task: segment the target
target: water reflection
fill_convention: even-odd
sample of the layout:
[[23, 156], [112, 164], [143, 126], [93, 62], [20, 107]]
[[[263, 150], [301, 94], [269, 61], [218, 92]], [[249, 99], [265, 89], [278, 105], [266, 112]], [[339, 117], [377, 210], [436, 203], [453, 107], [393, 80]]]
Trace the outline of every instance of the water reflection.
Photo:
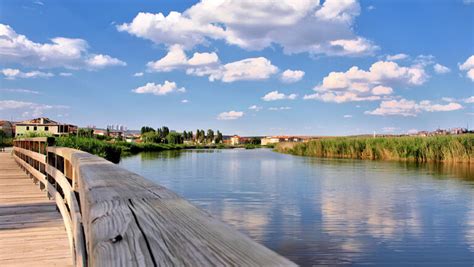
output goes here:
[[306, 158], [279, 154], [266, 150], [202, 150], [147, 153], [124, 159], [121, 165], [171, 189], [270, 248], [302, 265], [351, 265], [374, 264], [379, 265], [394, 264], [415, 265], [450, 264], [471, 265], [474, 260], [474, 187], [472, 166], [444, 165], [342, 160]]

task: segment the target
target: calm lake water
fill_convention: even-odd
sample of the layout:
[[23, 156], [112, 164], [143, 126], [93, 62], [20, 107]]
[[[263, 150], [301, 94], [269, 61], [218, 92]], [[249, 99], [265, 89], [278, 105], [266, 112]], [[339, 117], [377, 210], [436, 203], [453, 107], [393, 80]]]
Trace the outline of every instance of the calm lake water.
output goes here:
[[264, 245], [301, 265], [419, 265], [445, 265], [474, 266], [474, 165], [418, 165], [405, 163], [306, 158], [276, 153], [266, 149], [248, 150], [229, 150], [197, 150], [144, 153], [122, 159], [120, 165], [174, 191]]

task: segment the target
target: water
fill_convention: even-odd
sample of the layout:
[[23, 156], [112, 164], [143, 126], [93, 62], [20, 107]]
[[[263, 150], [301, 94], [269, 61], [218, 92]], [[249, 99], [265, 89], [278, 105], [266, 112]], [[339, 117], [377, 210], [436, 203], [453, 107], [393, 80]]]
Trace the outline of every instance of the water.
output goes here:
[[281, 154], [264, 149], [250, 150], [224, 150], [169, 151], [153, 153], [144, 153], [123, 159], [120, 165], [174, 191], [255, 240], [301, 265], [409, 265], [422, 264], [427, 266], [438, 265], [474, 266], [474, 165], [418, 165], [406, 163], [307, 158]]

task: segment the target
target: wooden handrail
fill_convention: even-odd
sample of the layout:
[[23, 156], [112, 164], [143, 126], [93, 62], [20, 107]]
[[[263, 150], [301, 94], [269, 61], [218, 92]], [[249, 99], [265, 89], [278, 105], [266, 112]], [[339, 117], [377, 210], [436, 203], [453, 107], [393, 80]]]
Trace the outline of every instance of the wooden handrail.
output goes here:
[[101, 158], [82, 151], [69, 148], [49, 146], [45, 151], [46, 157], [44, 161], [40, 160], [41, 145], [34, 142], [44, 143], [48, 140], [35, 138], [15, 140], [14, 156], [18, 163], [29, 173], [44, 185], [51, 197], [55, 199], [63, 218], [68, 235], [76, 266], [159, 266], [163, 265], [198, 266], [295, 266], [293, 263], [247, 237], [194, 206], [173, 192], [142, 177]]

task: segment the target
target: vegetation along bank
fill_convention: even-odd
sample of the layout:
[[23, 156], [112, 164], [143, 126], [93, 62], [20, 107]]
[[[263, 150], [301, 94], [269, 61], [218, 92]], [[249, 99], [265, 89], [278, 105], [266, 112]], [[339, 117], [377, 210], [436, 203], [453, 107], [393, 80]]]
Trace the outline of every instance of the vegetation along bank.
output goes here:
[[401, 137], [346, 137], [324, 138], [301, 143], [281, 143], [276, 146], [275, 150], [279, 152], [302, 156], [306, 156], [332, 158], [346, 158], [376, 160], [394, 160], [424, 162], [457, 162], [474, 163], [474, 134], [465, 134], [463, 135], [455, 135], [420, 137], [413, 137], [409, 136]]

